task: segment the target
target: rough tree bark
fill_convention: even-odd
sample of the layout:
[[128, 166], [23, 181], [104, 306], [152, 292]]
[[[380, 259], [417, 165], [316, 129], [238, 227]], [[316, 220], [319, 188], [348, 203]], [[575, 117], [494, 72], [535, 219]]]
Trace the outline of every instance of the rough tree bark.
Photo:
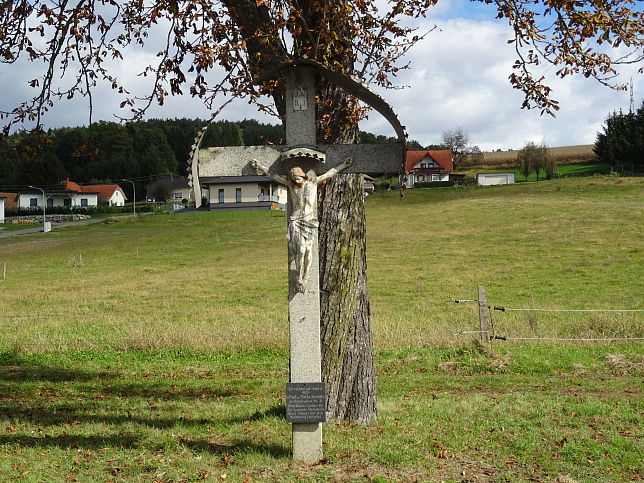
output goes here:
[[376, 400], [376, 377], [373, 353], [373, 344], [370, 320], [370, 308], [366, 280], [366, 224], [363, 197], [363, 180], [360, 174], [349, 174], [337, 176], [320, 189], [318, 205], [320, 221], [319, 243], [320, 261], [322, 380], [327, 383], [327, 419], [332, 420], [344, 420], [367, 424], [377, 419]]

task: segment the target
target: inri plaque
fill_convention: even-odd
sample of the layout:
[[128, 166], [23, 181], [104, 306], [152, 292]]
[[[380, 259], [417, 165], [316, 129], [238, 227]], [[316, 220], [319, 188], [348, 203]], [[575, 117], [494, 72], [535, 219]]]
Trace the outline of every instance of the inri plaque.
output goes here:
[[314, 382], [310, 383], [287, 383], [286, 392], [286, 421], [293, 423], [313, 423], [326, 422], [326, 412], [325, 383], [319, 382]]
[[293, 111], [305, 111], [308, 109], [307, 92], [306, 90], [299, 86], [297, 86], [293, 91]]

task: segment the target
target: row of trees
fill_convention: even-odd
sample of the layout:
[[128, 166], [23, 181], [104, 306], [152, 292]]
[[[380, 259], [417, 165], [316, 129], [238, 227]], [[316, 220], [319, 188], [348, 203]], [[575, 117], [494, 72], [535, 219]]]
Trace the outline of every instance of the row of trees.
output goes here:
[[644, 100], [641, 106], [634, 112], [625, 113], [619, 112], [613, 112], [606, 120], [602, 132], [598, 133], [594, 150], [600, 161], [610, 164], [613, 170], [620, 173], [627, 172], [635, 173], [644, 172]]
[[[90, 127], [69, 127], [34, 133], [19, 133], [0, 140], [0, 191], [12, 191], [31, 184], [51, 186], [66, 178], [81, 183], [98, 183], [125, 178], [137, 180], [137, 188], [142, 189], [149, 179], [161, 174], [172, 173], [185, 175], [188, 165], [186, 161], [195, 136], [205, 122], [198, 119], [184, 119], [164, 120], [155, 119], [143, 122], [135, 122], [122, 125], [114, 122], [97, 122]], [[262, 124], [253, 120], [245, 120], [238, 123], [222, 121], [211, 124], [206, 133], [202, 146], [253, 145], [269, 142], [278, 144], [285, 135], [282, 125]]]
[[527, 179], [531, 172], [535, 171], [538, 182], [541, 171], [544, 171], [547, 180], [553, 177], [557, 168], [557, 163], [551, 155], [548, 148], [545, 143], [537, 144], [533, 142], [529, 142], [517, 153], [517, 159], [518, 167], [522, 175]]

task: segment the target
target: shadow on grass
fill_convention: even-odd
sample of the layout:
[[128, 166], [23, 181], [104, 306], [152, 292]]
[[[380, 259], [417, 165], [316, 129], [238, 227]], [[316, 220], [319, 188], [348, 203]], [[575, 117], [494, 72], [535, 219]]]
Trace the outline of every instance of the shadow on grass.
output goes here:
[[0, 417], [10, 421], [28, 422], [42, 427], [64, 425], [91, 424], [101, 423], [118, 426], [126, 424], [132, 424], [155, 429], [166, 429], [178, 427], [205, 427], [213, 421], [209, 419], [201, 418], [196, 419], [181, 417], [177, 418], [159, 417], [161, 418], [132, 416], [129, 410], [114, 409], [114, 414], [100, 415], [86, 413], [70, 405], [54, 405], [49, 408], [36, 406], [28, 407], [23, 405], [18, 407], [15, 400], [8, 404], [0, 404]]
[[207, 386], [203, 385], [178, 388], [173, 384], [151, 382], [133, 383], [122, 383], [110, 384], [102, 388], [100, 392], [121, 398], [128, 398], [135, 397], [147, 399], [173, 400], [184, 399], [222, 398], [231, 397], [239, 394], [229, 388], [217, 388], [213, 386]]
[[278, 418], [285, 419], [286, 415], [286, 409], [285, 405], [278, 405], [264, 411], [258, 411], [254, 413], [254, 414], [247, 418], [234, 418], [233, 421], [242, 423], [248, 421], [257, 421], [262, 420], [266, 418]]
[[[12, 446], [24, 448], [40, 448], [55, 447], [63, 449], [98, 450], [109, 448], [135, 449], [141, 447], [141, 439], [133, 435], [119, 434], [90, 436], [70, 435], [66, 434], [51, 436], [43, 432], [43, 436], [11, 435], [0, 435], [0, 446], [6, 449]], [[261, 444], [246, 440], [237, 441], [229, 444], [212, 442], [207, 439], [189, 440], [181, 439], [180, 443], [187, 448], [196, 453], [207, 453], [217, 455], [248, 453], [267, 454], [274, 458], [284, 458], [289, 457], [291, 453], [290, 449], [278, 444]]]
[[55, 383], [60, 382], [84, 382], [94, 380], [99, 380], [112, 379], [118, 376], [115, 373], [106, 371], [96, 372], [88, 372], [75, 369], [67, 369], [51, 366], [29, 366], [5, 365], [0, 367], [0, 381], [17, 382], [23, 382], [38, 381]]
[[244, 440], [233, 442], [229, 444], [221, 442], [213, 442], [206, 439], [199, 439], [197, 440], [180, 440], [181, 444], [193, 451], [199, 453], [208, 453], [223, 456], [227, 454], [251, 453], [260, 454], [266, 454], [274, 458], [285, 458], [291, 456], [291, 450], [284, 446], [277, 444], [260, 444], [248, 440]]
[[64, 434], [55, 436], [50, 436], [45, 433], [41, 436], [13, 435], [4, 435], [0, 436], [0, 446], [5, 448], [9, 445], [32, 448], [41, 447], [57, 447], [63, 449], [69, 449], [73, 448], [98, 450], [104, 448], [122, 448], [131, 449], [140, 447], [139, 439], [132, 435], [128, 435], [116, 434], [107, 436], [103, 435], [99, 436], [81, 436]]
[[[13, 398], [9, 398], [8, 402], [0, 402], [0, 417], [10, 421], [18, 421], [27, 422], [41, 426], [47, 426], [100, 423], [112, 425], [134, 424], [157, 429], [165, 429], [177, 427], [205, 427], [212, 423], [214, 419], [206, 418], [192, 418], [183, 416], [178, 418], [166, 417], [140, 417], [132, 415], [129, 410], [114, 408], [114, 413], [101, 415], [84, 412], [81, 408], [66, 404], [54, 404], [48, 407], [41, 405], [28, 405], [23, 401]], [[279, 405], [264, 411], [257, 411], [249, 417], [243, 417], [220, 418], [221, 422], [232, 424], [260, 421], [266, 418], [273, 418], [284, 419], [286, 414], [285, 406]]]
[[[12, 384], [7, 387], [0, 386], [0, 390], [6, 398], [8, 393], [18, 397], [21, 388], [14, 383], [28, 382], [57, 383], [72, 382], [85, 383], [95, 381], [100, 387], [94, 385], [90, 388], [78, 387], [79, 393], [87, 394], [91, 393], [94, 398], [97, 391], [104, 395], [108, 395], [121, 398], [135, 397], [149, 399], [168, 400], [229, 397], [239, 394], [229, 388], [217, 388], [212, 385], [204, 385], [184, 387], [177, 387], [174, 381], [160, 382], [144, 379], [137, 383], [125, 382], [112, 382], [116, 379], [122, 377], [119, 373], [112, 371], [87, 372], [76, 369], [68, 369], [49, 366], [24, 366], [11, 365], [7, 366], [0, 366], [0, 384], [4, 381]], [[33, 387], [29, 386], [29, 392], [32, 393]]]

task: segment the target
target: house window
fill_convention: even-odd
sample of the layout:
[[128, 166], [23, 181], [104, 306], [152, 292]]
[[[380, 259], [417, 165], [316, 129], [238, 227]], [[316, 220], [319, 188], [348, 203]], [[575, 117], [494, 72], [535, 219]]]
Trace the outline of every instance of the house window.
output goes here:
[[37, 198], [30, 198], [30, 207], [38, 207]]
[[177, 200], [181, 200], [182, 198], [182, 193], [180, 192], [175, 192], [174, 195], [174, 199]]
[[88, 199], [86, 198], [81, 198], [81, 204], [79, 204], [83, 207], [87, 207], [88, 205]]
[[53, 201], [53, 199], [47, 199], [47, 207], [50, 208], [48, 207], [52, 207], [54, 206]]
[[218, 203], [224, 203], [224, 189], [218, 189]]
[[242, 201], [242, 188], [236, 188], [236, 201], [237, 203], [241, 203]]
[[71, 199], [69, 198], [63, 200], [64, 207], [71, 207]]

